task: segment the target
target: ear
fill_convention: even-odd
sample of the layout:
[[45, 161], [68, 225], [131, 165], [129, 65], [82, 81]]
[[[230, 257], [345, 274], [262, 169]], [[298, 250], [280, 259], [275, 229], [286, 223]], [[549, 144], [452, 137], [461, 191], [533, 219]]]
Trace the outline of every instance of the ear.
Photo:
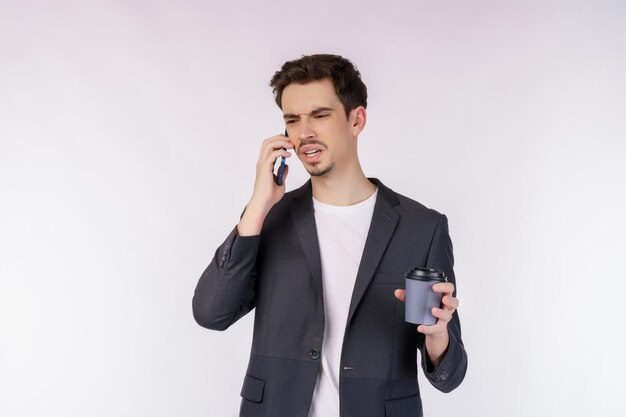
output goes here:
[[364, 128], [366, 124], [367, 115], [366, 110], [363, 106], [358, 106], [350, 112], [349, 120], [352, 133], [353, 136], [357, 137]]

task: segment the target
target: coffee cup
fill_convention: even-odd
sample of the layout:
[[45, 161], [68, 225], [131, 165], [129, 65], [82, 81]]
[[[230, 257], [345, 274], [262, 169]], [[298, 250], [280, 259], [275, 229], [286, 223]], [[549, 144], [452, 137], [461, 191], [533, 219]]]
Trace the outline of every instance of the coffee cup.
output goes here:
[[406, 291], [405, 306], [405, 322], [416, 324], [433, 325], [437, 322], [437, 318], [433, 316], [431, 311], [435, 307], [440, 307], [443, 294], [434, 292], [432, 288], [433, 285], [440, 282], [447, 282], [447, 278], [444, 272], [436, 269], [415, 267], [405, 273], [405, 287]]

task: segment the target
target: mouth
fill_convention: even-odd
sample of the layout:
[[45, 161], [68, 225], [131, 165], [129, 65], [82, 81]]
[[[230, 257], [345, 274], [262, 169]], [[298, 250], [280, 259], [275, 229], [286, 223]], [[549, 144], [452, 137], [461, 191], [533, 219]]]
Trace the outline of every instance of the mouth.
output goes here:
[[304, 151], [305, 160], [309, 162], [314, 162], [320, 159], [320, 155], [321, 155], [323, 151], [321, 150], [313, 150], [305, 152]]
[[321, 156], [324, 151], [321, 146], [317, 145], [305, 145], [300, 149], [300, 153], [302, 156], [303, 161], [310, 162], [315, 162], [319, 160]]

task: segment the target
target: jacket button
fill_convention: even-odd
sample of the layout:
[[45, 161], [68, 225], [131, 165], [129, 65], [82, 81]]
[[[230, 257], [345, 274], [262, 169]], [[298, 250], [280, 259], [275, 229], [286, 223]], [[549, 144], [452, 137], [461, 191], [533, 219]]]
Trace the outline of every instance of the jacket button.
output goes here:
[[314, 360], [315, 360], [319, 359], [320, 355], [320, 351], [317, 349], [312, 349], [309, 353], [310, 358]]

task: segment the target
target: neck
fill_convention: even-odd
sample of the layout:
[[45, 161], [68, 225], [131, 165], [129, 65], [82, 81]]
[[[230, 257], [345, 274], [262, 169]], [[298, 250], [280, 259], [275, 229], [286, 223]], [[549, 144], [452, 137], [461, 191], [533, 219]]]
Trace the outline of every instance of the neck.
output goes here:
[[312, 176], [311, 179], [313, 197], [317, 200], [330, 205], [344, 206], [356, 204], [365, 200], [373, 194], [377, 187], [367, 179], [357, 161], [355, 168], [343, 173], [337, 172], [322, 176]]

